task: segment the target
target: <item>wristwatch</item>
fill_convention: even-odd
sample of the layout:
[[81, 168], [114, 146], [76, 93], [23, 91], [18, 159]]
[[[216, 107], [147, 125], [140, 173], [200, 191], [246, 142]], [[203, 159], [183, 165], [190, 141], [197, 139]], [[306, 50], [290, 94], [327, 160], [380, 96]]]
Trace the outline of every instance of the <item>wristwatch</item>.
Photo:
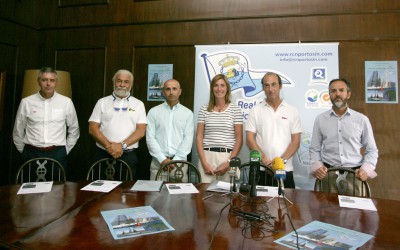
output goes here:
[[127, 144], [123, 141], [121, 142], [122, 146], [122, 150], [126, 150], [127, 148]]
[[287, 163], [287, 159], [285, 157], [281, 157], [285, 165]]

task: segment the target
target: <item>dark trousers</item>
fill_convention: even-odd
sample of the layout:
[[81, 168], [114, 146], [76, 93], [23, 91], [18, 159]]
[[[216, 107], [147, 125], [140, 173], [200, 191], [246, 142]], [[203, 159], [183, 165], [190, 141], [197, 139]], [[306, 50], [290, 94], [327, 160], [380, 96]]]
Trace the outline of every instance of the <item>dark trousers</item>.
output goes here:
[[64, 168], [66, 172], [67, 170], [67, 154], [65, 146], [58, 146], [53, 149], [49, 151], [39, 151], [27, 146], [25, 146], [22, 152], [22, 156], [23, 162], [25, 162], [32, 159], [40, 157], [45, 157], [57, 160]]
[[[295, 184], [293, 175], [293, 171], [287, 171], [286, 174], [286, 180], [284, 180], [284, 188], [295, 188]], [[276, 180], [273, 180], [272, 179], [272, 177], [268, 175], [265, 177], [265, 175], [261, 174], [260, 175], [260, 179], [258, 183], [272, 183], [272, 181], [273, 181], [274, 186], [278, 186], [278, 184]], [[266, 178], [266, 180], [264, 179]]]
[[[125, 151], [121, 157], [117, 159], [119, 159], [124, 161], [130, 166], [132, 173], [134, 181], [135, 179], [136, 181], [136, 176], [137, 162], [138, 162], [135, 150], [134, 150], [127, 152]], [[95, 162], [101, 159], [108, 158], [112, 158], [112, 157], [107, 151], [102, 149], [98, 147], [97, 146], [94, 155], [94, 162]]]
[[[22, 152], [21, 157], [22, 163], [21, 165], [29, 160], [36, 158], [43, 157], [50, 158], [56, 160], [63, 166], [66, 176], [67, 180], [67, 155], [65, 146], [58, 146], [48, 151], [42, 151], [32, 148], [28, 146], [25, 146]], [[31, 171], [32, 176], [36, 176], [36, 170], [32, 170], [32, 173]], [[51, 178], [49, 173], [49, 176], [46, 175], [45, 179], [50, 180]], [[36, 162], [33, 166], [37, 166]]]

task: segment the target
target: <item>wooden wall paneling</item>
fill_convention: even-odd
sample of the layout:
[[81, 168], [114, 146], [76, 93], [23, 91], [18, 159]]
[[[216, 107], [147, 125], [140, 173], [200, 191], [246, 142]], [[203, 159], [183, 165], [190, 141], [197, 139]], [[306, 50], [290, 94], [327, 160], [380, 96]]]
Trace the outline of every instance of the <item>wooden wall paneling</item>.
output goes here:
[[87, 6], [94, 5], [107, 4], [110, 2], [107, 0], [59, 0], [58, 3], [58, 7], [72, 7]]
[[400, 1], [392, 1], [388, 0], [382, 1], [377, 0], [373, 2], [375, 2], [376, 8], [377, 10], [381, 10], [383, 11], [388, 10], [399, 9], [400, 7]]
[[[4, 102], [4, 115], [3, 129], [0, 140], [0, 158], [3, 168], [6, 169], [0, 177], [0, 184], [7, 184], [14, 179], [14, 173], [19, 164], [19, 154], [14, 145], [12, 139], [12, 132], [15, 116], [21, 97], [22, 83], [24, 70], [35, 62], [37, 58], [37, 41], [36, 30], [26, 26], [21, 25], [17, 22], [11, 21], [7, 19], [14, 16], [7, 16], [3, 20], [3, 14], [0, 14], [0, 45], [0, 69], [7, 71], [7, 78]], [[16, 5], [9, 6], [1, 4], [1, 9], [0, 13], [4, 10], [3, 7], [9, 12], [19, 16], [13, 10], [18, 3], [13, 3]]]
[[400, 120], [400, 104], [367, 104], [365, 101], [365, 61], [400, 61], [400, 41], [371, 41], [369, 42], [341, 42], [339, 46], [340, 76], [348, 79], [352, 85], [352, 94], [349, 103], [350, 107], [364, 114], [369, 117], [374, 133], [379, 152], [379, 156], [377, 168], [378, 177], [369, 181], [372, 191], [373, 197], [393, 199], [397, 199], [400, 188], [400, 183], [397, 179], [398, 167], [396, 160], [398, 161], [400, 154], [400, 149], [397, 145], [400, 140], [400, 135], [398, 127]]
[[8, 20], [16, 24], [31, 27], [38, 27], [39, 18], [36, 18], [37, 11], [37, 7], [40, 7], [36, 1], [12, 1], [0, 0], [0, 19]]
[[4, 92], [5, 92], [4, 98], [3, 115], [3, 128], [0, 132], [0, 161], [2, 162], [1, 167], [0, 184], [8, 184], [16, 171], [18, 164], [11, 164], [10, 158], [14, 158], [12, 154], [16, 152], [12, 139], [12, 132], [14, 116], [15, 97], [17, 64], [18, 56], [18, 46], [14, 44], [4, 43], [0, 41], [0, 71], [3, 71], [7, 73]]
[[372, 1], [357, 0], [345, 1], [340, 1], [330, 0], [322, 2], [317, 0], [307, 0], [302, 2], [302, 14], [328, 14], [333, 13], [340, 14], [353, 13], [357, 13], [378, 12], [379, 8], [377, 10], [376, 2], [383, 2], [387, 3], [393, 7], [393, 3], [389, 3], [391, 0], [378, 1], [380, 0]]
[[[196, 22], [151, 24], [144, 24], [134, 28], [140, 36], [134, 36], [134, 45], [147, 46], [174, 45], [209, 44], [240, 43], [267, 43], [290, 42], [327, 42], [340, 41], [389, 40], [400, 37], [400, 14], [394, 13], [388, 14], [377, 14], [334, 16], [302, 17], [270, 18], [236, 20], [226, 21], [220, 20], [216, 21]], [[349, 24], [357, 25], [358, 29], [354, 30], [354, 26]]]
[[0, 133], [1, 133], [3, 126], [4, 108], [4, 98], [5, 94], [6, 78], [7, 72], [5, 71], [0, 70]]
[[[400, 25], [400, 15], [397, 13], [379, 13], [375, 14], [353, 14], [329, 16], [313, 16], [315, 17], [302, 18], [300, 25], [302, 31], [301, 35], [302, 40], [319, 41], [358, 41], [384, 39], [392, 39], [400, 36], [400, 30], [396, 27]], [[357, 26], [357, 30], [353, 28]]]
[[[79, 6], [71, 8], [58, 8], [57, 4], [50, 0], [43, 0], [37, 3], [38, 6], [46, 6], [48, 15], [39, 15], [40, 23], [40, 27], [47, 29], [47, 28], [120, 24], [129, 24], [204, 20], [237, 19], [253, 17], [275, 17], [308, 16], [326, 14], [372, 13], [379, 12], [391, 12], [399, 9], [399, 5], [397, 1], [389, 0], [376, 0], [372, 1], [354, 0], [343, 1], [331, 0], [326, 0], [322, 2], [318, 0], [305, 0], [301, 1], [285, 0], [274, 0], [270, 1], [260, 0], [242, 1], [244, 0], [206, 0], [198, 1], [190, 0], [186, 1], [178, 0], [153, 1], [139, 2], [131, 0], [125, 0], [111, 1], [106, 5], [84, 6]], [[78, 2], [83, 3], [90, 1], [104, 1], [102, 0], [86, 0]], [[100, 16], [104, 18], [95, 18], [95, 16]]]
[[[116, 71], [120, 69], [126, 69], [134, 73], [133, 69], [134, 65], [133, 63], [134, 59], [135, 49], [133, 41], [135, 36], [140, 35], [132, 27], [128, 26], [121, 27], [108, 27], [107, 30], [108, 37], [107, 38], [107, 43], [109, 46], [108, 52], [109, 50], [107, 73], [108, 71], [107, 81], [111, 81], [112, 78]], [[111, 94], [112, 88], [109, 89]], [[135, 74], [133, 78], [136, 78]]]
[[[158, 105], [163, 102], [157, 101], [147, 101], [148, 66], [148, 64], [173, 64], [173, 78], [180, 82], [182, 89], [182, 93], [180, 99], [180, 103], [193, 111], [194, 99], [194, 85], [195, 51], [194, 46], [169, 46], [167, 47], [135, 47], [134, 72], [135, 78], [133, 95], [144, 102], [147, 112], [153, 107]], [[151, 161], [151, 157], [148, 151], [145, 139], [144, 137], [140, 142], [138, 153], [140, 156], [140, 169], [138, 169], [138, 175], [144, 178], [149, 178], [149, 169]]]
[[72, 85], [72, 98], [78, 117], [80, 129], [80, 138], [68, 157], [69, 164], [67, 178], [74, 180], [81, 180], [86, 178], [86, 173], [90, 165], [93, 161], [93, 154], [95, 147], [95, 142], [88, 133], [88, 120], [98, 99], [99, 99], [111, 93], [105, 93], [106, 85], [108, 84], [112, 85], [111, 81], [105, 81], [105, 75], [107, 47], [93, 47], [91, 48], [70, 48], [66, 49], [58, 48], [56, 51], [56, 56], [55, 60], [56, 69], [70, 72]]

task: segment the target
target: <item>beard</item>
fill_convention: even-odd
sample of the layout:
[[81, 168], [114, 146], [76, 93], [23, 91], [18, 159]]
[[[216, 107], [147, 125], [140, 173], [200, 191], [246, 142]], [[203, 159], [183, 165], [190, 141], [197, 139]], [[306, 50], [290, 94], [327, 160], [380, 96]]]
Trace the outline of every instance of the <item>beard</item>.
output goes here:
[[342, 100], [343, 99], [338, 98], [332, 102], [333, 106], [337, 108], [342, 108], [347, 107], [347, 103], [348, 99], [346, 98]]
[[129, 94], [129, 90], [125, 88], [115, 88], [114, 91], [115, 95], [122, 98], [127, 97]]

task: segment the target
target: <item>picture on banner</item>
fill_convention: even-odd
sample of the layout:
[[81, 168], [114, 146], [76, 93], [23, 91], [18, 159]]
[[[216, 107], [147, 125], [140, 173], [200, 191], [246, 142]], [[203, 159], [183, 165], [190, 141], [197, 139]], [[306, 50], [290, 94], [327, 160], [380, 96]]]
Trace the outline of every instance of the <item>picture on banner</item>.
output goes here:
[[386, 103], [391, 103], [395, 104], [398, 103], [398, 88], [397, 61], [365, 61], [365, 69], [366, 103], [379, 103], [381, 104]]
[[172, 79], [173, 75], [173, 64], [149, 64], [148, 67], [148, 81], [147, 100], [150, 101], [164, 101], [165, 99], [162, 93], [162, 86], [164, 82], [170, 79]]
[[[232, 102], [241, 107], [244, 125], [243, 141], [246, 141], [245, 128], [248, 114], [253, 107], [262, 101], [265, 97], [261, 82], [262, 77], [268, 72], [279, 74], [282, 80], [281, 98], [297, 108], [300, 114], [303, 128], [300, 147], [293, 159], [296, 186], [303, 189], [313, 189], [314, 182], [309, 177], [309, 154], [308, 150], [311, 139], [312, 129], [315, 117], [331, 106], [328, 89], [329, 80], [339, 77], [338, 64], [338, 43], [324, 43], [322, 44], [269, 44], [247, 45], [202, 45], [196, 46], [195, 91], [194, 109], [195, 119], [201, 106], [208, 103], [210, 83], [212, 78], [218, 74], [225, 74], [231, 84], [232, 96]], [[239, 157], [244, 162], [249, 161], [249, 150], [244, 142]], [[198, 159], [195, 143], [192, 155], [193, 162], [197, 163]]]

